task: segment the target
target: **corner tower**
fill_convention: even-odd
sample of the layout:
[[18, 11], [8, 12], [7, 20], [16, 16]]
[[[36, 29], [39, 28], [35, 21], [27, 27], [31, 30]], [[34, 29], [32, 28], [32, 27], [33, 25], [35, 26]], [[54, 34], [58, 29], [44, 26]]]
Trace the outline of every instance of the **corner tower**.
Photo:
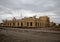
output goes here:
[[49, 25], [50, 20], [48, 16], [43, 16], [39, 17], [39, 23], [40, 27], [48, 27]]

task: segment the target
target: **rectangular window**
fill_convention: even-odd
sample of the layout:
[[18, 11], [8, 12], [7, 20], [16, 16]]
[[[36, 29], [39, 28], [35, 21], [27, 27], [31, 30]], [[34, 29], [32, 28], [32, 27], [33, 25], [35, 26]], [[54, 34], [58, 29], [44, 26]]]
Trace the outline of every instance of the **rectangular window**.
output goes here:
[[21, 26], [23, 26], [23, 23], [21, 21]]
[[19, 23], [18, 21], [18, 25], [19, 27]]
[[39, 24], [38, 22], [38, 26], [39, 28]]
[[37, 22], [35, 22], [35, 26], [37, 27]]
[[30, 22], [30, 26], [32, 26], [32, 22]]
[[10, 25], [11, 27], [11, 22]]
[[29, 26], [29, 22], [27, 22], [27, 26]]
[[13, 23], [13, 26], [15, 26], [15, 23]]

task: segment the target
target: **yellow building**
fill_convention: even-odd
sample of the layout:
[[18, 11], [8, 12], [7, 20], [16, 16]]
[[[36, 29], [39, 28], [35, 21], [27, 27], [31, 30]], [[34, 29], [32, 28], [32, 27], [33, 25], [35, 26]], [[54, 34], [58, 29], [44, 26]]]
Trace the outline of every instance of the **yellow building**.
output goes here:
[[50, 21], [48, 16], [42, 16], [38, 18], [37, 19], [34, 15], [34, 17], [28, 17], [20, 19], [16, 19], [15, 17], [11, 20], [4, 20], [3, 22], [3, 26], [14, 27], [26, 27], [27, 28], [32, 27], [32, 28], [36, 27], [40, 28], [41, 27], [48, 27], [52, 25], [52, 23]]

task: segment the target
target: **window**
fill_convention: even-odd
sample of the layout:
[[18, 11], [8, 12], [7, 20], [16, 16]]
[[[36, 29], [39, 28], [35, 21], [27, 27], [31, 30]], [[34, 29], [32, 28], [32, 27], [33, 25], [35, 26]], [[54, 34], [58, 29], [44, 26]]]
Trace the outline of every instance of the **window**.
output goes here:
[[32, 26], [32, 22], [30, 22], [30, 26]]
[[19, 27], [19, 23], [18, 21], [18, 25]]
[[11, 27], [11, 22], [10, 25]]
[[29, 22], [27, 22], [27, 26], [29, 26]]
[[15, 26], [15, 23], [13, 23], [13, 26]]
[[37, 22], [35, 22], [35, 26], [37, 26]]
[[21, 21], [21, 26], [23, 26], [23, 23]]
[[8, 25], [9, 27], [9, 22]]
[[39, 27], [39, 22], [38, 25]]

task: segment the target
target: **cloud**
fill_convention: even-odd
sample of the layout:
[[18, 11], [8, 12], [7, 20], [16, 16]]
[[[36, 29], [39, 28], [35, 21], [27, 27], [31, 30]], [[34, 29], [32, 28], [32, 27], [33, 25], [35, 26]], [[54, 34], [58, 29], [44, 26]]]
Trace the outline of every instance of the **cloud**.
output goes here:
[[60, 4], [59, 6], [60, 1], [58, 0], [8, 0], [6, 1], [2, 0], [1, 2], [0, 0], [0, 4], [6, 7], [11, 8], [17, 10], [23, 9], [27, 10], [31, 10], [37, 12], [41, 12], [54, 11], [58, 9], [59, 11], [60, 9], [59, 10]]
[[[60, 0], [0, 0], [0, 17], [3, 17], [0, 20], [8, 18], [8, 19], [11, 19], [11, 16], [13, 18], [13, 17], [20, 18], [21, 13], [24, 15], [22, 17], [24, 17], [24, 16], [34, 16], [34, 15], [37, 15], [38, 16], [46, 15], [49, 16], [51, 18], [51, 20], [55, 21], [57, 23], [58, 21], [57, 20], [59, 20], [60, 21], [59, 18], [60, 18]], [[56, 21], [55, 20], [56, 20]]]
[[11, 13], [13, 14], [4, 14], [0, 15], [1, 16], [5, 19], [6, 18], [7, 19], [8, 17], [8, 19], [12, 17], [20, 18], [23, 17], [21, 18], [25, 17], [28, 17], [36, 15], [37, 17], [42, 16], [48, 16], [52, 18], [56, 18], [56, 14], [48, 12], [35, 12], [28, 10], [21, 10], [15, 11], [17, 10], [12, 10]]

